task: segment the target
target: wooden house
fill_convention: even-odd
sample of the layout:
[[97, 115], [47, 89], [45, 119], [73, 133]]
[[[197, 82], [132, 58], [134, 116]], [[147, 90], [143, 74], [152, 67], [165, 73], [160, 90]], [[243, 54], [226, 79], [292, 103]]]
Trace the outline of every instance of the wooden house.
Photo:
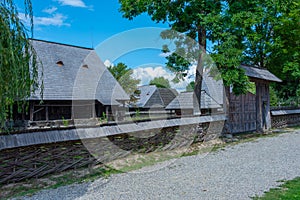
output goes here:
[[[92, 118], [106, 116], [128, 101], [129, 97], [104, 65], [96, 53], [93, 49], [39, 40], [31, 40], [33, 46], [37, 54], [40, 64], [41, 62], [39, 74], [43, 73], [43, 84], [44, 82], [43, 98], [40, 94], [40, 91], [37, 91], [29, 97], [29, 112], [22, 118], [33, 121], [44, 121], [62, 119]], [[41, 105], [42, 98], [43, 100]]]
[[134, 109], [139, 109], [140, 111], [157, 110], [164, 110], [164, 109], [178, 94], [178, 93], [175, 89], [167, 88], [158, 88], [154, 85], [147, 85], [145, 86], [141, 86], [137, 89], [141, 92], [140, 93], [137, 98], [138, 100], [130, 106]]
[[[166, 110], [175, 111], [176, 115], [182, 116], [187, 115], [193, 115], [198, 112], [195, 110], [194, 101], [196, 100], [194, 94], [194, 92], [181, 92], [166, 108]], [[201, 114], [204, 115], [210, 114], [222, 111], [222, 107], [218, 102], [208, 95], [206, 91], [202, 91], [201, 96]], [[200, 106], [196, 106], [197, 109]]]
[[281, 82], [281, 80], [271, 73], [268, 70], [251, 66], [241, 65], [241, 68], [245, 70], [245, 73], [249, 78], [251, 82], [255, 83], [256, 90], [255, 94], [250, 93], [250, 92], [244, 95], [240, 95], [238, 96], [234, 95], [230, 88], [226, 88], [226, 93], [228, 104], [228, 117], [227, 122], [225, 128], [225, 132], [232, 133], [249, 132], [254, 131], [263, 132], [271, 128], [270, 107], [269, 86], [270, 82]]

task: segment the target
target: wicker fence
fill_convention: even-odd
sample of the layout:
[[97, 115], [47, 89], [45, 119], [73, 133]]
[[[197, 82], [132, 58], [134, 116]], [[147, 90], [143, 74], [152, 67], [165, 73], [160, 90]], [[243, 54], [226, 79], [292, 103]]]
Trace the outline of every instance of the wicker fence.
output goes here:
[[[210, 130], [209, 137], [213, 136], [215, 132], [221, 132], [218, 128], [223, 126], [216, 124], [224, 121], [224, 116], [216, 116], [214, 117], [205, 117], [186, 119], [177, 119], [165, 122], [159, 121], [145, 122], [138, 126], [135, 124], [124, 125], [122, 128], [113, 126], [83, 129], [53, 130], [12, 135], [0, 136], [0, 184], [22, 181], [28, 179], [41, 177], [45, 175], [86, 166], [100, 165], [108, 161], [117, 157], [122, 157], [133, 151], [139, 151], [150, 152], [162, 147], [169, 149], [177, 148], [195, 140], [205, 140]], [[201, 131], [210, 124], [214, 124], [212, 129], [205, 131]], [[142, 134], [151, 135], [151, 137], [135, 137]], [[180, 134], [177, 133], [180, 126]], [[117, 145], [119, 149], [113, 148]], [[145, 125], [150, 123], [150, 127]], [[127, 128], [128, 133], [124, 132]]]
[[300, 108], [290, 107], [275, 107], [277, 108], [272, 108], [271, 112], [272, 128], [281, 128], [285, 127], [290, 126], [300, 125]]

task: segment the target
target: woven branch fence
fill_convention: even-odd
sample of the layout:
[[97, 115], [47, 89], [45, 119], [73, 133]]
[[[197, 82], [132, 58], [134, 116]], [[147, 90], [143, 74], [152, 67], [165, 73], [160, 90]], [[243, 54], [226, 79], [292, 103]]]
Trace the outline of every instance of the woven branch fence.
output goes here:
[[[78, 138], [76, 134], [76, 129], [72, 130], [59, 130], [38, 132], [6, 136], [0, 136], [0, 184], [12, 183], [34, 178], [42, 177], [48, 174], [52, 174], [68, 170], [89, 166], [100, 165], [114, 159], [123, 157], [134, 151], [141, 151], [145, 153], [153, 151], [157, 149], [173, 149], [188, 145], [195, 140], [200, 141], [211, 139], [219, 133], [222, 126], [216, 123], [223, 123], [224, 117], [218, 118], [200, 118], [200, 121], [195, 120], [192, 124], [185, 124], [180, 127], [180, 133], [177, 132], [179, 128], [178, 124], [170, 125], [177, 121], [169, 122], [169, 126], [160, 128], [157, 124], [156, 128], [145, 130], [139, 130], [127, 133], [121, 133], [117, 131], [118, 134], [103, 135], [99, 128], [94, 130], [89, 128], [86, 133], [82, 135], [83, 139]], [[215, 124], [213, 129], [209, 130], [207, 128], [209, 124]], [[110, 130], [118, 130], [114, 127], [110, 127]], [[148, 137], [137, 137], [143, 134]], [[92, 136], [98, 132], [100, 136]], [[192, 120], [186, 119], [192, 123]], [[48, 140], [53, 142], [44, 142]], [[152, 123], [158, 124], [157, 121]]]

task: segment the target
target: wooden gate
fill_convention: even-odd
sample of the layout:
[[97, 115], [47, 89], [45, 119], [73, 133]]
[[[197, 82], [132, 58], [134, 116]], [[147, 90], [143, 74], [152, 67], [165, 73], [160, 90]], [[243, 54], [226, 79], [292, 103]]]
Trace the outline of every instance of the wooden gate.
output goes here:
[[230, 131], [232, 133], [248, 132], [257, 130], [256, 129], [256, 95], [252, 94], [253, 93], [248, 93], [245, 95], [241, 95], [237, 96], [230, 92], [229, 97], [229, 114], [228, 119]]

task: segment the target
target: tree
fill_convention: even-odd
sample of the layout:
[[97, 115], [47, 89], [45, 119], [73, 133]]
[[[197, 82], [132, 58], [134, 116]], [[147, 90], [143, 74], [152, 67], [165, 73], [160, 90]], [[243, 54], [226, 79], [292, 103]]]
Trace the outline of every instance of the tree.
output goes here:
[[191, 92], [194, 91], [195, 83], [193, 80], [192, 82], [191, 82], [186, 86], [186, 90], [187, 92]]
[[299, 56], [300, 44], [300, 5], [299, 1], [291, 0], [284, 0], [286, 1], [276, 0], [272, 1], [266, 0], [254, 0], [252, 1], [228, 1], [228, 8], [224, 14], [225, 23], [224, 31], [229, 32], [240, 40], [239, 44], [243, 52], [242, 62], [248, 64], [268, 69], [283, 80], [283, 84], [277, 84], [275, 87], [280, 98], [285, 99], [294, 98], [299, 90], [300, 70], [300, 61]]
[[133, 71], [132, 69], [128, 68], [129, 67], [125, 64], [123, 63], [119, 63], [115, 66], [111, 66], [107, 68], [123, 88], [128, 95], [131, 95], [131, 100], [133, 96], [132, 96], [137, 89], [137, 85], [141, 82], [140, 81], [139, 79], [135, 79], [132, 77]]
[[299, 1], [286, 1], [284, 5], [281, 6], [281, 15], [278, 16], [277, 23], [274, 27], [274, 35], [278, 38], [275, 43], [272, 54], [270, 55], [269, 64], [268, 68], [276, 75], [283, 80], [283, 84], [276, 84], [275, 87], [276, 92], [279, 98], [286, 102], [299, 102], [300, 96], [300, 58], [299, 54], [300, 50], [300, 5]]
[[171, 71], [175, 72], [177, 81], [185, 76], [188, 69], [192, 64], [197, 63], [197, 67], [195, 79], [195, 95], [197, 102], [193, 105], [200, 105], [203, 67], [203, 58], [206, 52], [206, 42], [209, 37], [210, 24], [206, 23], [208, 15], [218, 15], [221, 11], [221, 0], [194, 0], [172, 1], [150, 0], [118, 0], [121, 4], [120, 10], [125, 18], [131, 19], [143, 13], [147, 13], [151, 17], [153, 21], [160, 22], [167, 22], [172, 29], [184, 34], [193, 40], [197, 41], [198, 45], [198, 48], [192, 47], [195, 45], [190, 46], [189, 40], [177, 34], [162, 33], [162, 38], [175, 40], [176, 48], [174, 51], [165, 47], [163, 48], [163, 52], [173, 52], [166, 58], [168, 59], [167, 66]]
[[163, 77], [156, 77], [148, 83], [150, 84], [148, 85], [154, 85], [159, 88], [169, 88], [171, 87], [169, 81], [170, 80], [168, 80]]
[[[224, 26], [224, 19], [227, 19], [226, 25], [231, 25], [230, 17], [224, 17], [224, 12], [227, 8], [227, 1], [215, 0], [194, 0], [172, 1], [150, 0], [118, 0], [121, 4], [120, 10], [125, 18], [131, 19], [143, 13], [147, 13], [153, 21], [167, 23], [171, 29], [184, 34], [187, 37], [175, 33], [171, 34], [164, 32], [161, 35], [163, 39], [173, 39], [177, 49], [173, 50], [164, 46], [162, 51], [170, 54], [167, 58], [167, 67], [176, 74], [175, 81], [178, 81], [187, 75], [186, 71], [190, 68], [192, 64], [197, 64], [194, 92], [197, 102], [194, 102], [194, 105], [200, 105], [200, 99], [202, 83], [203, 66], [211, 65], [206, 57], [207, 53], [207, 40], [212, 41], [215, 47], [213, 52], [210, 52], [216, 62], [217, 67], [221, 73], [225, 86], [233, 86], [233, 92], [236, 94], [246, 93], [250, 83], [248, 78], [245, 74], [243, 70], [239, 67], [242, 62], [243, 45], [238, 37], [226, 30], [229, 28]], [[191, 39], [197, 42], [196, 48]]]
[[[12, 0], [2, 0], [0, 4], [0, 82], [0, 121], [3, 128], [6, 119], [12, 118], [13, 106], [17, 103], [18, 112], [21, 112], [26, 106], [26, 100], [34, 90], [36, 90], [38, 86], [38, 65], [35, 52], [28, 39], [27, 30], [26, 28], [20, 20], [16, 6]], [[33, 24], [32, 5], [30, 0], [24, 0], [25, 8], [25, 16], [30, 19], [31, 35], [33, 31]]]
[[[199, 46], [203, 47], [202, 51], [198, 54], [196, 75], [195, 82], [195, 92], [198, 96], [201, 89], [201, 78], [200, 78], [205, 61], [203, 57], [206, 50], [206, 40], [212, 41], [212, 51], [209, 52], [221, 74], [225, 86], [233, 86], [233, 92], [236, 94], [246, 93], [251, 86], [248, 78], [239, 66], [243, 63], [265, 68], [279, 76], [286, 84], [276, 87], [277, 91], [280, 91], [280, 95], [286, 98], [290, 95], [300, 94], [299, 83], [300, 74], [299, 69], [299, 28], [299, 1], [295, 0], [252, 0], [254, 1], [242, 0], [238, 1], [232, 0], [219, 1], [215, 0], [190, 0], [176, 1], [142, 0], [138, 1], [132, 0], [119, 0], [121, 4], [121, 11], [125, 18], [132, 19], [142, 13], [147, 13], [155, 22], [167, 22], [172, 29], [183, 33], [198, 42]], [[161, 33], [163, 38], [175, 40], [176, 49], [172, 50], [164, 47], [162, 51], [172, 53], [168, 57], [167, 67], [177, 73], [177, 78], [181, 78], [186, 75], [185, 70], [191, 66], [191, 60], [187, 60], [183, 55], [197, 55], [190, 51], [189, 43], [181, 35]]]

